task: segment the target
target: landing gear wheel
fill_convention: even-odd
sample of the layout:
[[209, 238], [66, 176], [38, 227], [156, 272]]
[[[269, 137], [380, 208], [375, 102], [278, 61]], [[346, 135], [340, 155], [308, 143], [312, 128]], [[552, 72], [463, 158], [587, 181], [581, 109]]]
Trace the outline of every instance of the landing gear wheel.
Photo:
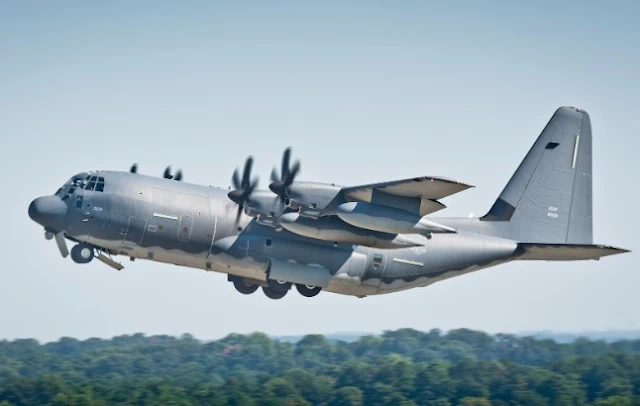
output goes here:
[[295, 284], [296, 288], [300, 294], [306, 297], [313, 297], [319, 294], [322, 289], [321, 287], [309, 286], [310, 285]]
[[262, 287], [264, 293], [268, 298], [276, 300], [282, 298], [287, 294], [288, 290], [280, 291], [274, 291], [269, 288], [270, 287], [266, 287]]
[[289, 282], [282, 281], [271, 279], [267, 279], [267, 284], [270, 290], [274, 292], [285, 292], [285, 293], [290, 289], [292, 284]]
[[246, 295], [254, 293], [258, 288], [259, 287], [258, 285], [245, 283], [244, 280], [240, 279], [237, 279], [233, 280], [233, 284], [236, 290], [241, 293]]
[[76, 245], [71, 249], [71, 257], [74, 262], [81, 264], [89, 263], [94, 257], [94, 247], [86, 243], [80, 243]]

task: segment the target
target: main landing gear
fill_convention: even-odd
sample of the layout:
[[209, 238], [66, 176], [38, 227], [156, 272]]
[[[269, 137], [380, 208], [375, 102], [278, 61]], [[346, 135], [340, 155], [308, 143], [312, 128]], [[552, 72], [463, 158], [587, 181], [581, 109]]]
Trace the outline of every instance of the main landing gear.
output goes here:
[[[246, 295], [254, 293], [261, 285], [263, 293], [269, 298], [275, 300], [283, 298], [290, 290], [293, 284], [289, 282], [267, 279], [265, 287], [263, 282], [254, 281], [257, 283], [255, 283], [240, 277], [229, 275], [228, 280], [232, 282], [236, 290], [241, 293]], [[321, 287], [309, 286], [307, 285], [295, 284], [296, 290], [302, 295], [306, 297], [313, 297], [319, 294], [322, 289]]]
[[254, 293], [258, 288], [259, 286], [255, 284], [247, 283], [244, 279], [240, 278], [236, 278], [232, 281], [237, 291], [241, 293], [246, 295]]
[[310, 285], [295, 284], [296, 288], [300, 294], [306, 297], [313, 297], [319, 294], [322, 289], [321, 287], [309, 286]]

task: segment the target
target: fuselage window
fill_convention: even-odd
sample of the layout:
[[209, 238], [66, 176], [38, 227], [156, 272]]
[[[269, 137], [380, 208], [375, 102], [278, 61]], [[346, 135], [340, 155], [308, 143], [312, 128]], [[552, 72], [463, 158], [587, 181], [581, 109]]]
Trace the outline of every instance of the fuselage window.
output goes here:
[[76, 208], [82, 208], [83, 200], [83, 196], [79, 195], [76, 199]]

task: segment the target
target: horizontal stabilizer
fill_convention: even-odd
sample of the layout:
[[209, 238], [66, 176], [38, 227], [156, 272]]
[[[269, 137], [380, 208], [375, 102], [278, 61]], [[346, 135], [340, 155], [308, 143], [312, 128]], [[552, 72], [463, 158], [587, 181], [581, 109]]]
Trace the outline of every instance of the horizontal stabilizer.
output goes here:
[[629, 252], [628, 250], [609, 246], [599, 245], [571, 244], [554, 244], [532, 243], [518, 243], [519, 256], [516, 257], [517, 260], [535, 260], [558, 261], [593, 260], [599, 260], [601, 257]]

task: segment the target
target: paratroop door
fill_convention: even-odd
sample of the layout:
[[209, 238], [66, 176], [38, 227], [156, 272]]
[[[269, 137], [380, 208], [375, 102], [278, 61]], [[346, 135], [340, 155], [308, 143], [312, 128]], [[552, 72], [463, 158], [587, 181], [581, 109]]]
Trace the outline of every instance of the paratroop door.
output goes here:
[[130, 217], [126, 234], [123, 241], [126, 245], [127, 243], [131, 244], [140, 245], [143, 238], [147, 222], [141, 219], [133, 217]]

